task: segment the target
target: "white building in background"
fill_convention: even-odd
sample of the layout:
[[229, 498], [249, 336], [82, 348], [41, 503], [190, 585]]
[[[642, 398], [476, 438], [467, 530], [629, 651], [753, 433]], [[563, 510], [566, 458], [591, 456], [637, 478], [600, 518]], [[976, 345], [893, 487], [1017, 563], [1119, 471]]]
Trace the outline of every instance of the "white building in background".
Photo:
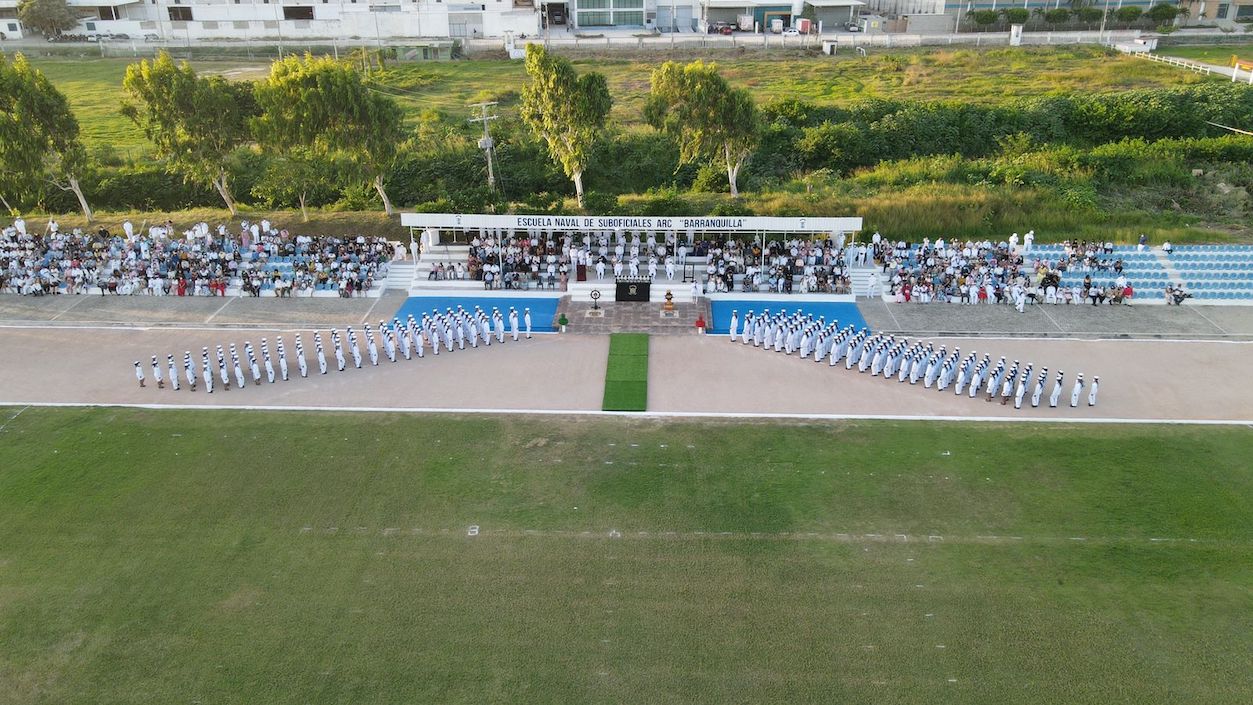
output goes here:
[[[325, 39], [392, 40], [399, 38], [501, 37], [509, 33], [532, 36], [541, 31], [540, 6], [535, 0], [488, 0], [472, 3], [461, 0], [68, 0], [70, 5], [82, 8], [86, 16], [78, 31], [88, 34], [124, 34], [133, 39], [157, 37], [167, 41], [198, 40], [302, 40]], [[16, 4], [16, 0], [0, 0], [0, 6]]]
[[0, 39], [19, 39], [23, 37], [23, 29], [21, 24], [17, 18], [17, 13], [16, 9], [18, 0], [0, 0]]
[[[543, 32], [594, 31], [613, 28], [689, 32], [707, 31], [715, 20], [739, 24], [740, 18], [752, 17], [765, 29], [771, 19], [782, 18], [788, 27], [803, 12], [818, 19], [848, 21], [865, 2], [856, 0], [482, 0], [473, 3], [462, 0], [68, 0], [70, 5], [80, 9], [85, 19], [73, 33], [125, 35], [133, 40], [154, 39], [176, 42], [199, 40], [313, 40], [317, 39], [392, 40], [403, 38], [438, 39], [537, 35]], [[21, 37], [22, 29], [16, 18], [17, 0], [0, 0], [0, 31], [13, 38]]]

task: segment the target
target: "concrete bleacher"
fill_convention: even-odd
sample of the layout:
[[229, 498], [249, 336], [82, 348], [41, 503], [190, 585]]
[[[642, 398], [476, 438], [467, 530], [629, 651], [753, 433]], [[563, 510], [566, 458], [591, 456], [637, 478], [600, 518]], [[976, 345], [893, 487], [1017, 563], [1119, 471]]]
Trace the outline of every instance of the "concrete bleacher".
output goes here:
[[1172, 253], [1167, 258], [1171, 267], [1185, 284], [1185, 290], [1192, 294], [1194, 299], [1215, 302], [1253, 302], [1253, 245], [1192, 245], [1175, 247]]
[[[1102, 256], [1106, 261], [1122, 260], [1123, 275], [1135, 291], [1137, 301], [1159, 303], [1166, 287], [1181, 283], [1196, 301], [1225, 304], [1253, 304], [1253, 245], [1177, 245], [1169, 255], [1160, 248], [1139, 249], [1136, 245], [1117, 245], [1112, 254]], [[1071, 265], [1061, 276], [1062, 287], [1080, 286], [1089, 275], [1094, 283], [1106, 285], [1114, 281], [1119, 274], [1111, 270], [1085, 270], [1082, 265]], [[1060, 244], [1036, 244], [1030, 251], [1023, 253], [1028, 263], [1037, 259], [1055, 263], [1064, 256], [1065, 248]], [[908, 269], [919, 264], [919, 247], [914, 245], [904, 262]]]
[[[1101, 259], [1112, 261], [1121, 259], [1123, 267], [1122, 274], [1139, 297], [1147, 293], [1151, 295], [1160, 294], [1171, 281], [1168, 271], [1157, 252], [1147, 249], [1141, 251], [1135, 246], [1117, 245], [1112, 254], [1102, 255]], [[1120, 275], [1111, 269], [1105, 270], [1086, 270], [1080, 265], [1070, 265], [1061, 277], [1061, 287], [1082, 286], [1085, 277], [1090, 277], [1095, 284], [1108, 285]], [[1055, 263], [1064, 256], [1065, 250], [1062, 244], [1034, 245], [1031, 251], [1024, 253], [1026, 261], [1041, 259]]]

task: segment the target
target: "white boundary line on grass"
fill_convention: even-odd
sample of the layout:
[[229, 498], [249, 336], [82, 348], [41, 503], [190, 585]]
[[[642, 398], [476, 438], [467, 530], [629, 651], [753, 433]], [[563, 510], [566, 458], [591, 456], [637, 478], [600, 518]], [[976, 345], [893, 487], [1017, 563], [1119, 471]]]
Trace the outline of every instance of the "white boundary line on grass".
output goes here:
[[589, 416], [640, 418], [712, 419], [847, 420], [920, 421], [970, 421], [1000, 423], [1144, 424], [1236, 426], [1241, 425], [1253, 426], [1253, 419], [1112, 418], [1079, 418], [919, 415], [794, 413], [706, 412], [670, 412], [656, 411], [634, 412], [591, 410], [400, 407], [285, 405], [175, 404], [76, 402], [37, 402], [0, 400], [0, 406], [19, 406], [65, 408], [130, 408], [156, 410], [211, 410], [376, 413], [506, 415]]

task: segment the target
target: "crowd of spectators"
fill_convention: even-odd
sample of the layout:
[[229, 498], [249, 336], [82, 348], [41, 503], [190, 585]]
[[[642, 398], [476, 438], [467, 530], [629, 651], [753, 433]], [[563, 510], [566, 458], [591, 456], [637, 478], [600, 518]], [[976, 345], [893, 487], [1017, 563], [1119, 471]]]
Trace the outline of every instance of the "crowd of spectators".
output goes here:
[[[924, 239], [917, 248], [905, 241], [887, 240], [876, 233], [872, 236], [871, 249], [874, 261], [890, 278], [890, 296], [898, 303], [1016, 304], [1020, 298], [1037, 303], [1062, 304], [1128, 304], [1134, 293], [1124, 273], [1124, 263], [1116, 254], [1113, 242], [1100, 243], [1075, 240], [1065, 242], [1060, 253], [1048, 257], [1033, 250], [1034, 232], [1028, 232], [1020, 245], [1017, 232], [1005, 241], [953, 241]], [[1081, 283], [1062, 285], [1067, 272], [1085, 275]]]
[[582, 280], [627, 277], [673, 280], [692, 258], [707, 258], [703, 268], [703, 287], [706, 292], [746, 291], [847, 293], [852, 290], [848, 271], [854, 253], [833, 240], [779, 240], [766, 242], [735, 238], [696, 240], [690, 243], [672, 233], [618, 231], [593, 233], [586, 235], [523, 233], [476, 236], [470, 243], [467, 263], [437, 264], [427, 275], [430, 280], [467, 279], [482, 281], [486, 288], [520, 288], [541, 287], [565, 289], [571, 277]]
[[234, 233], [222, 224], [212, 229], [202, 221], [179, 233], [171, 221], [138, 229], [128, 220], [115, 232], [101, 226], [93, 232], [65, 231], [52, 219], [41, 232], [28, 227], [19, 217], [0, 231], [0, 291], [25, 295], [83, 294], [128, 295], [226, 296], [227, 290], [238, 286], [241, 293], [257, 297], [270, 290], [275, 296], [312, 295], [315, 290], [332, 290], [347, 298], [367, 292], [384, 276], [394, 249], [386, 239], [374, 237], [318, 237], [290, 232], [267, 221], [241, 223]]
[[836, 241], [828, 239], [793, 239], [766, 241], [729, 238], [721, 241], [702, 240], [696, 243], [693, 255], [709, 257], [705, 268], [707, 292], [730, 292], [736, 290], [735, 277], [739, 275], [739, 290], [745, 292], [802, 293], [851, 293], [850, 271], [852, 251]]

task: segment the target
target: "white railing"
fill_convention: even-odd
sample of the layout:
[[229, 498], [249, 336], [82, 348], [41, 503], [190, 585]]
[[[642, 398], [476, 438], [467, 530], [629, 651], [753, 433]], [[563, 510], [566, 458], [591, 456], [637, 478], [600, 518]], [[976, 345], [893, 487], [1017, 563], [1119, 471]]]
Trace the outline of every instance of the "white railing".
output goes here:
[[1138, 52], [1131, 55], [1150, 60], [1175, 66], [1207, 75], [1213, 73], [1213, 68], [1208, 65], [1180, 58], [1144, 52]]

